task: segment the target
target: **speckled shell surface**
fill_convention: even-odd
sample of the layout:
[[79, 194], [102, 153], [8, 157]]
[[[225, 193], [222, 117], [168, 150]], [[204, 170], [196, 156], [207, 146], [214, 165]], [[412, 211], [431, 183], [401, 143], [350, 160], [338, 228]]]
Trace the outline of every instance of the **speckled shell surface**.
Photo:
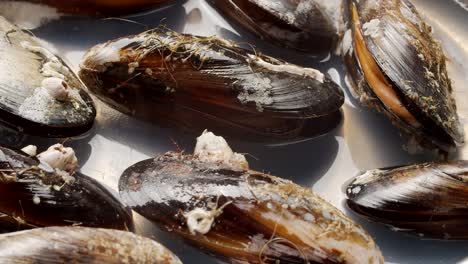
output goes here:
[[173, 253], [160, 244], [150, 239], [138, 236], [128, 232], [95, 228], [73, 227], [51, 227], [31, 230], [0, 235], [0, 263], [20, 263], [24, 264], [43, 263], [58, 263], [97, 264], [105, 263], [114, 264], [120, 263], [165, 264], [178, 264], [183, 263]]
[[[408, 0], [379, 0], [377, 1], [348, 1], [348, 8], [355, 4], [359, 15], [360, 26], [368, 49], [386, 77], [391, 81], [393, 88], [402, 99], [406, 107], [423, 123], [433, 123], [432, 127], [423, 125], [422, 129], [412, 127], [393, 113], [382, 104], [366, 82], [359, 69], [359, 65], [352, 50], [347, 50], [344, 55], [347, 62], [349, 71], [355, 82], [355, 96], [359, 98], [362, 103], [372, 106], [385, 113], [399, 127], [408, 134], [416, 137], [420, 137], [444, 150], [452, 149], [457, 145], [464, 143], [464, 133], [457, 112], [455, 101], [452, 94], [452, 85], [446, 71], [446, 59], [440, 44], [432, 35], [431, 29], [423, 20], [413, 5]], [[351, 39], [355, 29], [350, 29]], [[441, 132], [434, 132], [437, 128]]]
[[259, 0], [211, 0], [210, 3], [228, 17], [263, 39], [271, 41], [275, 44], [309, 52], [314, 52], [331, 49], [338, 39], [340, 21], [341, 1], [333, 0], [302, 0], [298, 1], [284, 0], [275, 0], [271, 1]]
[[0, 191], [2, 195], [0, 202], [0, 231], [7, 232], [36, 227], [53, 226], [67, 226], [74, 225], [129, 230], [133, 230], [133, 220], [130, 210], [126, 209], [107, 189], [95, 180], [79, 173], [64, 176], [44, 164], [22, 152], [0, 146]]
[[[84, 85], [73, 72], [63, 61], [44, 48], [41, 41], [11, 24], [1, 16], [0, 19], [0, 70], [0, 123], [26, 133], [35, 135], [57, 137], [75, 136], [83, 133], [91, 128], [96, 114], [92, 100], [84, 90]], [[59, 101], [49, 96], [46, 92], [40, 93], [43, 80], [48, 77], [46, 71], [50, 71], [52, 67], [60, 67], [60, 69], [53, 68], [54, 73], [62, 75], [64, 80], [67, 84], [70, 95], [70, 99], [66, 101]], [[56, 62], [53, 66], [49, 63], [52, 59]], [[34, 53], [33, 49], [40, 51]]]
[[407, 232], [427, 238], [448, 239], [468, 239], [468, 161], [451, 161], [447, 162], [438, 162], [426, 163], [390, 169], [372, 170], [365, 173], [353, 180], [347, 188], [348, 199], [347, 203], [349, 207], [359, 214], [373, 221], [386, 224], [397, 231]]
[[[337, 113], [344, 102], [344, 95], [338, 86], [326, 76], [319, 71], [294, 65], [263, 55], [258, 51], [251, 51], [239, 48], [235, 43], [215, 37], [201, 37], [190, 35], [183, 35], [167, 30], [156, 30], [115, 40], [96, 46], [88, 51], [81, 66], [80, 76], [88, 86], [92, 92], [105, 102], [125, 113], [163, 124], [175, 123], [181, 127], [189, 127], [188, 130], [213, 129], [216, 125], [227, 127], [222, 134], [243, 131], [267, 137], [295, 137], [302, 131], [304, 120], [318, 121], [319, 128], [322, 120]], [[195, 129], [189, 128], [199, 126]]]
[[[201, 163], [193, 156], [170, 152], [162, 156], [138, 163], [126, 170], [120, 179], [119, 188], [122, 199], [135, 211], [170, 231], [182, 237], [191, 243], [225, 259], [250, 263], [277, 263], [302, 263], [306, 261], [310, 263], [384, 263], [380, 252], [370, 236], [360, 227], [335, 208], [310, 191], [291, 182], [270, 175], [248, 170], [236, 170], [217, 163]], [[198, 209], [210, 211], [222, 208], [221, 214], [214, 219], [214, 223], [209, 232], [204, 235], [190, 233], [186, 220], [187, 213]]]

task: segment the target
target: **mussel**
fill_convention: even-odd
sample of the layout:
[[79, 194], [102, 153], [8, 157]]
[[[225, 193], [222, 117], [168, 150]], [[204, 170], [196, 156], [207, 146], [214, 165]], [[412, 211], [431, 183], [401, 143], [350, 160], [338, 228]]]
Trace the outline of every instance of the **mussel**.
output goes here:
[[312, 128], [314, 134], [324, 133], [335, 127], [340, 120], [337, 115], [344, 100], [343, 93], [338, 86], [322, 73], [314, 69], [300, 67], [263, 55], [237, 47], [235, 43], [215, 37], [201, 37], [181, 34], [162, 28], [158, 28], [133, 36], [129, 36], [98, 45], [87, 52], [81, 66], [80, 76], [92, 92], [105, 102], [125, 113], [133, 115], [165, 125], [171, 125], [200, 134], [206, 127], [215, 131], [246, 138], [258, 138], [287, 139], [300, 137], [311, 133], [305, 128]]
[[61, 0], [26, 0], [22, 1], [10, 0], [3, 0], [0, 5], [5, 9], [9, 9], [11, 13], [15, 11], [19, 13], [31, 13], [35, 10], [39, 10], [46, 11], [52, 17], [57, 17], [63, 14], [94, 15], [102, 16], [127, 14], [145, 10], [153, 7], [158, 6], [172, 2], [174, 0], [94, 0], [69, 0], [65, 1]]
[[138, 236], [128, 232], [113, 230], [95, 228], [73, 227], [49, 227], [0, 235], [0, 263], [21, 263], [26, 264], [31, 263], [81, 263], [85, 264], [93, 263], [97, 264], [106, 263], [178, 264], [182, 262], [173, 253], [160, 244], [150, 239]]
[[347, 188], [348, 199], [347, 204], [353, 211], [366, 218], [386, 225], [397, 231], [407, 232], [427, 238], [462, 240], [468, 240], [468, 161], [442, 161], [378, 170], [372, 170], [364, 173], [353, 180]]
[[71, 149], [59, 145], [55, 145], [36, 157], [29, 156], [35, 152], [33, 147], [24, 148], [25, 152], [4, 147], [0, 147], [0, 232], [7, 232], [38, 227], [79, 225], [91, 227], [97, 227], [127, 230], [133, 230], [133, 220], [130, 210], [126, 208], [103, 186], [91, 178], [76, 172], [77, 160]]
[[270, 1], [258, 0], [209, 0], [212, 5], [238, 23], [260, 37], [271, 41], [275, 44], [292, 48], [304, 51], [328, 51], [336, 44], [341, 26], [342, 18], [341, 16], [342, 0], [274, 0]]
[[22, 133], [50, 137], [68, 137], [82, 134], [92, 127], [96, 112], [91, 98], [84, 90], [84, 85], [68, 66], [58, 57], [42, 46], [41, 41], [11, 24], [1, 16], [0, 19], [0, 122], [0, 126], [4, 126]]
[[451, 83], [446, 70], [446, 58], [439, 42], [432, 37], [431, 27], [425, 23], [413, 5], [407, 0], [349, 1], [348, 5], [350, 29], [345, 33], [343, 44], [343, 51], [351, 78], [354, 82], [351, 88], [356, 98], [362, 103], [378, 110], [388, 116], [397, 127], [414, 142], [423, 147], [431, 149], [439, 149], [445, 152], [450, 151], [464, 142], [464, 133], [457, 114], [455, 101], [453, 97]]
[[198, 140], [194, 155], [170, 152], [158, 157], [137, 163], [126, 170], [119, 181], [119, 189], [121, 197], [130, 207], [140, 214], [202, 249], [223, 259], [237, 263], [384, 263], [380, 252], [370, 236], [360, 227], [335, 208], [307, 189], [288, 181], [266, 174], [250, 170], [244, 156], [233, 152], [224, 139], [206, 131]]

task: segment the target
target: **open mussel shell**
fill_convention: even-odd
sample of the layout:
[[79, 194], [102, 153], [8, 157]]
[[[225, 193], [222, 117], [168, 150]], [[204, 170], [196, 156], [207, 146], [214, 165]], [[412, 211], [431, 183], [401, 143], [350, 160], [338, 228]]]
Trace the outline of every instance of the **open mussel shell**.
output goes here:
[[370, 220], [388, 225], [397, 231], [407, 232], [427, 238], [468, 240], [468, 161], [450, 161], [448, 162], [433, 162], [390, 169], [374, 170], [369, 171], [359, 176], [351, 182], [347, 188], [348, 199], [347, 204], [352, 210]]
[[51, 137], [66, 137], [79, 135], [90, 129], [93, 123], [96, 113], [92, 99], [84, 90], [84, 85], [66, 64], [59, 58], [43, 47], [41, 41], [11, 24], [0, 16], [0, 66], [2, 70], [0, 74], [0, 124], [28, 134]]
[[119, 189], [122, 200], [140, 214], [202, 249], [223, 259], [238, 263], [383, 263], [383, 259], [371, 237], [360, 227], [354, 223], [335, 208], [310, 191], [291, 182], [269, 175], [249, 170], [235, 169], [217, 162], [213, 163], [202, 162], [196, 156], [184, 155], [180, 153], [169, 152], [162, 156], [137, 163], [124, 172], [119, 182]]
[[206, 128], [229, 135], [243, 136], [257, 138], [275, 138], [286, 139], [301, 136], [305, 123], [317, 121], [316, 126], [321, 128], [322, 120], [331, 114], [333, 121], [344, 100], [343, 93], [337, 85], [319, 71], [309, 68], [303, 68], [237, 47], [234, 43], [215, 37], [201, 37], [180, 34], [164, 29], [156, 29], [137, 35], [118, 39], [96, 46], [87, 52], [81, 66], [80, 76], [94, 94], [104, 101], [120, 111], [162, 124], [175, 126], [185, 130], [200, 133]]
[[178, 264], [182, 262], [171, 252], [160, 244], [150, 239], [138, 236], [128, 232], [113, 230], [95, 228], [73, 227], [49, 227], [0, 235], [0, 263], [22, 263], [26, 264], [33, 263], [93, 263], [97, 264], [106, 263], [136, 263], [169, 264]]
[[407, 0], [348, 1], [349, 21], [350, 29], [346, 32], [343, 42], [343, 52], [351, 78], [354, 82], [353, 89], [354, 94], [362, 103], [377, 109], [389, 117], [395, 125], [399, 127], [405, 135], [410, 137], [424, 147], [441, 149], [448, 152], [464, 142], [464, 133], [457, 114], [455, 101], [452, 95], [451, 82], [447, 74], [446, 65], [446, 59], [440, 44], [432, 35], [431, 28], [423, 20], [413, 5]]
[[334, 46], [338, 39], [341, 17], [341, 0], [303, 0], [299, 1], [287, 0], [261, 1], [263, 0], [210, 0], [209, 2], [224, 14], [253, 33], [260, 37], [271, 41], [275, 44], [292, 48], [304, 51], [329, 51]]
[[127, 230], [133, 230], [133, 219], [130, 211], [126, 208], [103, 186], [93, 179], [79, 173], [71, 175], [63, 171], [54, 170], [45, 163], [40, 163], [37, 159], [22, 152], [0, 146], [0, 231], [6, 232], [35, 227], [79, 225], [83, 226], [109, 228]]
[[43, 11], [49, 12], [53, 16], [59, 16], [63, 14], [90, 15], [106, 16], [111, 15], [119, 15], [128, 14], [145, 10], [173, 2], [173, 0], [96, 0], [31, 0], [19, 1], [11, 0], [3, 0], [3, 6], [7, 8], [9, 4], [11, 9], [19, 9], [23, 8], [29, 10], [49, 7]]

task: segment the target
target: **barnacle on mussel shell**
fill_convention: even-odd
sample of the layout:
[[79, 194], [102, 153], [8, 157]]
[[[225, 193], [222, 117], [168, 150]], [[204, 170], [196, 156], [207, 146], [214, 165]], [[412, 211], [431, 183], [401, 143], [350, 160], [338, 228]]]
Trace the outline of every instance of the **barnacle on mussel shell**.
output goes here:
[[75, 227], [49, 227], [0, 235], [0, 263], [21, 263], [26, 264], [31, 263], [81, 263], [86, 264], [93, 263], [97, 264], [106, 263], [136, 263], [169, 264], [178, 264], [182, 262], [171, 252], [160, 244], [150, 239], [138, 236], [128, 232], [113, 230], [95, 228]]
[[446, 162], [434, 162], [388, 169], [368, 171], [354, 179], [347, 188], [348, 206], [357, 213], [373, 221], [386, 224], [396, 231], [408, 232], [429, 238], [446, 239], [468, 239], [468, 161], [450, 161]]
[[291, 182], [263, 173], [250, 170], [244, 156], [233, 152], [223, 138], [214, 136], [211, 132], [205, 132], [198, 140], [194, 155], [185, 155], [181, 153], [169, 152], [164, 155], [137, 163], [124, 172], [119, 182], [119, 189], [122, 199], [135, 211], [204, 250], [230, 261], [242, 263], [384, 263], [380, 252], [370, 236], [360, 227], [345, 216], [338, 210], [307, 189], [301, 187]]
[[79, 135], [90, 129], [93, 123], [96, 113], [92, 100], [88, 94], [83, 90], [84, 86], [78, 78], [64, 62], [41, 45], [41, 41], [24, 32], [1, 17], [0, 18], [0, 126], [5, 126], [28, 134], [52, 137], [66, 137]]
[[45, 9], [52, 16], [58, 16], [62, 14], [109, 15], [115, 15], [126, 14], [145, 10], [153, 7], [158, 6], [172, 2], [174, 0], [65, 0], [67, 1], [59, 0], [26, 0], [22, 1], [10, 0], [3, 0], [0, 6], [13, 12], [15, 11], [20, 12], [31, 12], [35, 9], [38, 10]]
[[319, 71], [309, 68], [303, 68], [237, 47], [234, 43], [215, 37], [201, 37], [180, 34], [164, 29], [156, 29], [137, 35], [118, 39], [97, 46], [88, 51], [82, 63], [80, 75], [91, 91], [104, 101], [120, 111], [164, 124], [169, 124], [201, 134], [205, 127], [231, 135], [262, 138], [294, 138], [302, 136], [308, 123], [312, 123], [316, 134], [324, 133], [335, 127], [340, 119], [335, 117], [344, 101], [343, 93], [337, 85]]
[[[51, 163], [41, 162], [36, 158], [29, 155], [24, 152], [11, 149], [4, 147], [0, 147], [0, 231], [5, 232], [36, 227], [77, 225], [128, 230], [133, 230], [133, 222], [130, 210], [126, 209], [106, 188], [91, 178], [74, 171], [76, 167], [76, 159], [70, 149], [56, 145], [47, 151], [38, 155], [39, 160]], [[30, 147], [23, 149], [31, 154], [35, 153]]]
[[447, 151], [452, 150], [456, 145], [464, 143], [464, 133], [457, 114], [455, 101], [452, 95], [451, 82], [447, 74], [445, 58], [440, 43], [433, 38], [431, 28], [423, 21], [413, 5], [408, 0], [352, 1], [348, 1], [350, 24], [351, 28], [346, 32], [343, 42], [343, 51], [348, 68], [354, 82], [352, 89], [355, 95], [362, 103], [377, 109], [387, 115], [402, 132], [425, 147], [432, 148], [438, 148]]
[[285, 46], [305, 51], [330, 50], [337, 41], [342, 21], [341, 12], [341, 6], [342, 0], [274, 0], [270, 1], [258, 0], [210, 0], [211, 4], [235, 21], [260, 37], [274, 42], [275, 44]]

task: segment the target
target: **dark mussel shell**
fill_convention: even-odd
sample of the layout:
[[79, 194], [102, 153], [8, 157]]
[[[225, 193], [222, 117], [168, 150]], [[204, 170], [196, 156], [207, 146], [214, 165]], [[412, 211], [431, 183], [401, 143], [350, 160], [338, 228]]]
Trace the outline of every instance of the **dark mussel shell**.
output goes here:
[[98, 227], [128, 230], [133, 230], [133, 220], [130, 210], [126, 209], [106, 188], [93, 179], [79, 173], [71, 175], [65, 172], [52, 169], [46, 163], [41, 163], [35, 158], [29, 156], [22, 152], [0, 146], [0, 216], [0, 231], [5, 232], [34, 227], [79, 225], [91, 227]]
[[344, 101], [343, 93], [337, 85], [318, 71], [293, 65], [237, 47], [234, 43], [214, 37], [201, 37], [180, 34], [164, 29], [158, 29], [115, 40], [97, 46], [88, 51], [81, 66], [80, 76], [94, 94], [104, 101], [122, 112], [133, 115], [165, 125], [171, 125], [200, 134], [205, 128], [226, 134], [258, 139], [270, 138], [275, 139], [288, 139], [301, 137], [308, 123], [313, 123], [314, 133], [322, 134], [334, 128], [339, 122], [339, 110]]
[[451, 161], [447, 162], [435, 162], [401, 167], [392, 169], [374, 170], [369, 171], [359, 176], [347, 187], [348, 205], [352, 210], [370, 220], [388, 225], [397, 231], [407, 232], [428, 238], [463, 240], [468, 239], [468, 161]]
[[446, 70], [446, 59], [439, 41], [434, 39], [431, 29], [423, 20], [413, 5], [407, 0], [348, 1], [349, 21], [350, 29], [346, 32], [343, 42], [343, 51], [348, 69], [354, 83], [351, 88], [355, 96], [364, 104], [377, 109], [389, 117], [396, 126], [413, 141], [424, 147], [431, 148], [438, 148], [444, 151], [451, 151], [458, 145], [464, 143], [464, 133], [457, 114], [455, 101], [453, 97], [451, 83]]
[[[138, 12], [173, 2], [173, 0], [65, 0], [24, 0], [37, 5], [37, 8], [42, 5], [48, 6], [54, 8], [57, 15], [63, 13], [67, 14], [88, 15], [108, 16], [109, 15], [120, 15]], [[25, 5], [24, 1], [12, 1], [6, 0], [6, 2], [11, 2], [11, 5]], [[32, 5], [31, 8], [35, 8]]]
[[215, 163], [200, 162], [197, 157], [170, 152], [162, 156], [137, 163], [124, 172], [119, 183], [119, 188], [122, 199], [137, 212], [196, 246], [223, 259], [237, 263], [383, 263], [383, 258], [371, 237], [360, 227], [354, 223], [335, 208], [308, 190], [288, 181], [255, 171], [232, 168]]
[[[11, 24], [0, 16], [0, 66], [2, 70], [0, 74], [0, 125], [9, 127], [18, 131], [34, 135], [52, 137], [67, 137], [79, 135], [89, 130], [92, 126], [96, 113], [92, 99], [84, 90], [84, 85], [64, 62], [42, 46], [39, 40]], [[62, 87], [66, 94], [60, 94], [60, 90], [54, 89]], [[55, 91], [58, 94], [52, 95]]]
[[2, 126], [0, 124], [0, 145], [13, 146], [17, 146], [21, 143], [24, 138], [24, 135], [19, 131], [17, 131], [11, 128]]
[[275, 44], [292, 48], [304, 51], [318, 51], [322, 50], [329, 51], [336, 43], [338, 38], [341, 18], [341, 0], [274, 0], [270, 1], [258, 0], [209, 0], [211, 4], [230, 18], [260, 37], [271, 41]]
[[81, 263], [85, 264], [92, 263], [98, 264], [105, 263], [136, 263], [169, 264], [178, 264], [182, 262], [171, 252], [163, 246], [155, 241], [126, 232], [106, 229], [77, 227], [49, 227], [0, 235], [0, 263], [21, 263], [25, 264], [32, 263]]

